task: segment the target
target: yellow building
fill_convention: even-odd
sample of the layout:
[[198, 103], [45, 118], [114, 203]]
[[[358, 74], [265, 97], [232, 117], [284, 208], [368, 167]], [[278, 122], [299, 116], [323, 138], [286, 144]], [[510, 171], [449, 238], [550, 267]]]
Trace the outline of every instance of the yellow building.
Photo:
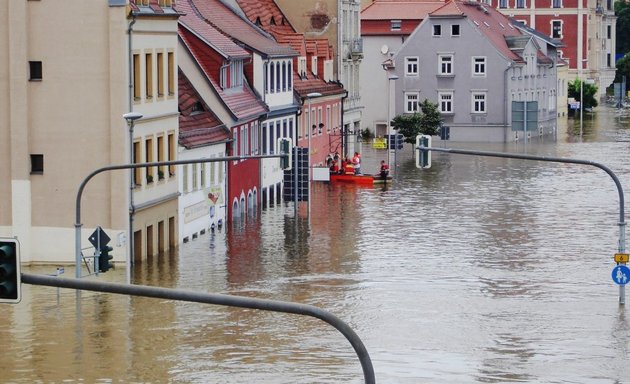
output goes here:
[[[63, 1], [2, 1], [0, 5], [0, 159], [0, 236], [17, 237], [21, 243], [22, 262], [51, 263], [70, 263], [75, 261], [75, 225], [80, 212], [81, 242], [85, 255], [95, 254], [87, 237], [100, 225], [112, 239], [114, 261], [125, 261], [129, 255], [130, 206], [133, 202], [134, 255], [136, 259], [155, 254], [176, 244], [177, 190], [174, 168], [129, 171], [119, 170], [100, 173], [88, 181], [80, 199], [81, 209], [77, 212], [77, 197], [80, 185], [89, 174], [99, 168], [111, 165], [141, 162], [175, 159], [178, 128], [176, 52], [178, 15], [169, 0], [135, 0], [67, 0]], [[143, 118], [135, 122], [132, 148], [129, 142], [130, 130], [122, 115], [132, 111], [143, 114]]]

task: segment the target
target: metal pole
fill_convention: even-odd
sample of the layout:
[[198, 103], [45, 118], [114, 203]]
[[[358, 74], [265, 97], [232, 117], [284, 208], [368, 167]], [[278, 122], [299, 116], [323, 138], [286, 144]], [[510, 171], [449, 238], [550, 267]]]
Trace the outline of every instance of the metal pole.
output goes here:
[[318, 92], [314, 92], [307, 94], [308, 104], [308, 128], [308, 215], [310, 220], [311, 210], [311, 184], [312, 172], [311, 167], [312, 169], [311, 154], [312, 150], [311, 146], [312, 126], [311, 120], [312, 121], [311, 99], [315, 97], [320, 97], [323, 95]]
[[[135, 185], [134, 178], [134, 169], [129, 169], [129, 192], [128, 235], [128, 250], [126, 256], [126, 262], [127, 266], [126, 275], [127, 283], [131, 284], [131, 270], [133, 263], [134, 252], [133, 223], [135, 209], [134, 204], [133, 193]], [[127, 122], [129, 129], [129, 156], [128, 163], [132, 164], [135, 162], [133, 154], [133, 136], [135, 121], [143, 117], [142, 113], [130, 112], [122, 116]]]
[[160, 162], [142, 163], [115, 165], [103, 167], [91, 172], [81, 183], [78, 190], [75, 203], [75, 265], [76, 269], [75, 276], [80, 279], [81, 276], [80, 270], [81, 266], [81, 201], [82, 193], [89, 181], [98, 174], [106, 171], [117, 170], [142, 168], [186, 164], [208, 163], [220, 161], [234, 161], [250, 159], [278, 158], [285, 155], [280, 154], [274, 155], [235, 156], [228, 157], [196, 159], [188, 160], [164, 161]]
[[314, 306], [303, 304], [248, 297], [195, 292], [176, 289], [147, 286], [123, 284], [89, 280], [69, 279], [64, 279], [52, 276], [28, 274], [21, 274], [22, 283], [37, 285], [103, 292], [184, 301], [253, 309], [309, 316], [322, 320], [337, 329], [350, 343], [360, 360], [366, 384], [376, 384], [373, 366], [367, 349], [357, 334], [343, 321], [329, 312]]
[[584, 135], [583, 134], [583, 90], [582, 69], [583, 63], [580, 59], [579, 66], [580, 64], [579, 71], [580, 91], [580, 136]]
[[299, 196], [298, 179], [298, 152], [297, 147], [289, 149], [294, 151], [293, 156], [293, 162], [294, 182], [294, 214], [296, 225], [297, 227], [298, 209]]
[[[575, 159], [549, 157], [509, 153], [465, 150], [419, 146], [415, 149], [422, 151], [432, 151], [468, 155], [486, 156], [490, 157], [509, 158], [529, 160], [576, 164], [587, 165], [594, 166], [603, 170], [612, 178], [617, 188], [619, 199], [619, 232], [618, 247], [619, 253], [625, 253], [625, 231], [624, 194], [620, 181], [613, 171], [604, 165], [592, 161]], [[619, 305], [625, 305], [625, 286], [620, 284], [619, 293]]]

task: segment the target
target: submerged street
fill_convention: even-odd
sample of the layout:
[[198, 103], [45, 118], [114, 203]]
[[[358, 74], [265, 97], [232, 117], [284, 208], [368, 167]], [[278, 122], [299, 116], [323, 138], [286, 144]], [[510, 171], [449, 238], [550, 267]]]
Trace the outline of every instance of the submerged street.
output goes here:
[[[133, 283], [298, 302], [324, 308], [350, 325], [368, 348], [378, 383], [622, 383], [630, 374], [630, 309], [618, 304], [618, 287], [611, 278], [618, 237], [619, 200], [613, 180], [601, 169], [586, 166], [434, 153], [430, 170], [416, 169], [411, 145], [407, 144], [398, 154], [393, 186], [372, 188], [321, 183], [314, 184], [310, 220], [303, 205], [295, 219], [292, 203], [273, 206], [239, 226], [204, 234], [171, 253], [134, 266]], [[258, 383], [363, 383], [363, 376], [357, 356], [342, 335], [325, 323], [311, 318], [233, 308], [135, 297], [22, 285], [22, 303], [4, 306], [0, 334], [4, 358], [0, 361], [1, 381], [15, 383], [47, 382]], [[630, 115], [602, 107], [596, 114], [585, 117], [582, 137], [574, 120], [564, 121], [556, 136], [511, 144], [467, 144], [433, 141], [435, 146], [591, 160], [608, 166], [619, 178], [627, 194], [630, 189]], [[385, 152], [362, 146], [363, 172], [375, 172]], [[125, 282], [125, 269], [119, 268], [97, 277], [106, 281]], [[54, 265], [25, 268], [26, 273], [54, 273]], [[64, 278], [75, 275], [67, 266]]]

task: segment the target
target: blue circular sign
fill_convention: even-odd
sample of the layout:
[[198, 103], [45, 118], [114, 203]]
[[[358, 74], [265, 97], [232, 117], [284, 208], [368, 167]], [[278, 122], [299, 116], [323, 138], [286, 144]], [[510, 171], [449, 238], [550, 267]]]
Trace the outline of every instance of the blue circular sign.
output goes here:
[[612, 274], [612, 278], [615, 283], [619, 285], [625, 285], [630, 282], [630, 268], [624, 265], [618, 265], [613, 269]]

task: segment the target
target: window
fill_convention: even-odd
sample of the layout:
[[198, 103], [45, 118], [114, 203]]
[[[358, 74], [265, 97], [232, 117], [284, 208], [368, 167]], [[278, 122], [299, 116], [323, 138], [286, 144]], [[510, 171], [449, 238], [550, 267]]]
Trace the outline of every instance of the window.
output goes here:
[[175, 72], [174, 53], [172, 52], [168, 52], [167, 56], [168, 64], [168, 95], [172, 97], [175, 93]]
[[451, 25], [451, 36], [460, 36], [460, 25], [458, 24], [455, 24]]
[[607, 67], [612, 67], [612, 60], [611, 53], [607, 53], [606, 57], [607, 61]]
[[439, 111], [442, 113], [453, 113], [453, 92], [448, 91], [450, 92], [440, 92], [438, 93], [439, 105]]
[[228, 89], [242, 87], [243, 81], [243, 60], [232, 60], [226, 65], [221, 66], [220, 73], [220, 78], [221, 88]]
[[419, 108], [418, 109], [419, 94], [416, 92], [405, 92], [404, 97], [405, 95], [405, 113], [414, 113], [418, 112]]
[[472, 73], [473, 77], [485, 77], [486, 75], [486, 58], [484, 57], [473, 57], [472, 60]]
[[[145, 142], [145, 162], [152, 162], [154, 161], [153, 150], [153, 142], [152, 138], [147, 138]], [[154, 178], [154, 167], [150, 167], [152, 168], [146, 168], [146, 175], [147, 183], [152, 183]]]
[[405, 57], [405, 76], [417, 76], [419, 75], [418, 70], [418, 66], [419, 58], [417, 57]]
[[172, 0], [159, 0], [159, 5], [162, 7], [171, 7], [172, 5]]
[[400, 31], [401, 29], [401, 20], [392, 20], [391, 23], [391, 30], [394, 31]]
[[[169, 133], [167, 143], [168, 147], [167, 149], [168, 161], [174, 161], [176, 157], [175, 156], [176, 147], [175, 144], [175, 136], [173, 133]], [[175, 175], [175, 165], [169, 165], [169, 177]]]
[[269, 67], [270, 77], [269, 83], [270, 87], [270, 93], [275, 93], [275, 66], [272, 62]]
[[329, 104], [326, 108], [326, 129], [327, 133], [330, 133], [331, 131], [332, 122], [331, 107]]
[[292, 61], [290, 61], [288, 62], [287, 79], [287, 89], [288, 91], [292, 91]]
[[607, 39], [611, 39], [612, 37], [612, 29], [611, 25], [608, 25], [607, 28]]
[[145, 95], [147, 99], [152, 98], [153, 94], [153, 62], [151, 53], [147, 53], [145, 56]]
[[206, 178], [206, 163], [201, 163], [200, 166], [200, 186], [202, 189], [205, 188], [207, 183]]
[[437, 24], [435, 25], [433, 25], [433, 30], [432, 35], [435, 36], [441, 36], [441, 25]]
[[[165, 156], [164, 155], [164, 137], [165, 136], [161, 135], [157, 137], [157, 161], [160, 162], [164, 161]], [[158, 169], [158, 179], [160, 180], [164, 179], [165, 171], [165, 166], [160, 166]]]
[[525, 0], [516, 0], [516, 8], [524, 8], [526, 7]]
[[30, 155], [31, 161], [31, 174], [43, 174], [44, 170], [44, 161], [43, 154], [32, 154]]
[[33, 81], [37, 81], [42, 80], [43, 76], [42, 67], [42, 62], [40, 61], [29, 61], [29, 69], [30, 71], [29, 80]]
[[282, 65], [282, 88], [283, 92], [287, 90], [287, 74], [286, 70], [287, 70], [286, 66], [286, 62], [283, 62]]
[[237, 126], [233, 131], [233, 142], [232, 147], [233, 151], [232, 152], [232, 156], [238, 156], [240, 155], [239, 150], [239, 129]]
[[562, 21], [560, 20], [552, 20], [552, 38], [556, 38], [558, 39], [562, 38]]
[[485, 113], [487, 112], [486, 107], [486, 92], [473, 92], [472, 95], [472, 113]]
[[[142, 161], [140, 155], [141, 157], [141, 145], [140, 141], [135, 141], [133, 147], [133, 162], [134, 164], [141, 163]], [[136, 168], [135, 167], [133, 176], [134, 180], [134, 185], [141, 185], [142, 169], [143, 168]]]
[[157, 89], [158, 97], [162, 97], [164, 94], [164, 72], [163, 53], [159, 52], [161, 53], [157, 53]]
[[449, 55], [445, 55], [440, 54], [438, 57], [439, 66], [438, 71], [439, 75], [452, 75], [453, 73], [453, 55], [447, 54]]
[[197, 176], [198, 164], [192, 164], [192, 170], [191, 174], [192, 182], [192, 191], [194, 191], [198, 189], [198, 178]]
[[183, 164], [182, 167], [182, 176], [183, 174], [182, 184], [183, 188], [182, 189], [184, 193], [190, 192], [189, 191], [188, 179], [188, 175], [189, 169], [188, 164]]
[[281, 74], [280, 63], [278, 62], [277, 61], [275, 65], [276, 81], [276, 90], [277, 92], [281, 92], [282, 88], [281, 87], [281, 81], [282, 79]]
[[499, 0], [499, 8], [508, 8], [508, 4], [507, 0]]
[[133, 54], [133, 92], [135, 100], [140, 100], [141, 96], [141, 75], [140, 58], [140, 54]]
[[561, 8], [562, 6], [562, 1], [560, 0], [552, 0], [552, 8]]

